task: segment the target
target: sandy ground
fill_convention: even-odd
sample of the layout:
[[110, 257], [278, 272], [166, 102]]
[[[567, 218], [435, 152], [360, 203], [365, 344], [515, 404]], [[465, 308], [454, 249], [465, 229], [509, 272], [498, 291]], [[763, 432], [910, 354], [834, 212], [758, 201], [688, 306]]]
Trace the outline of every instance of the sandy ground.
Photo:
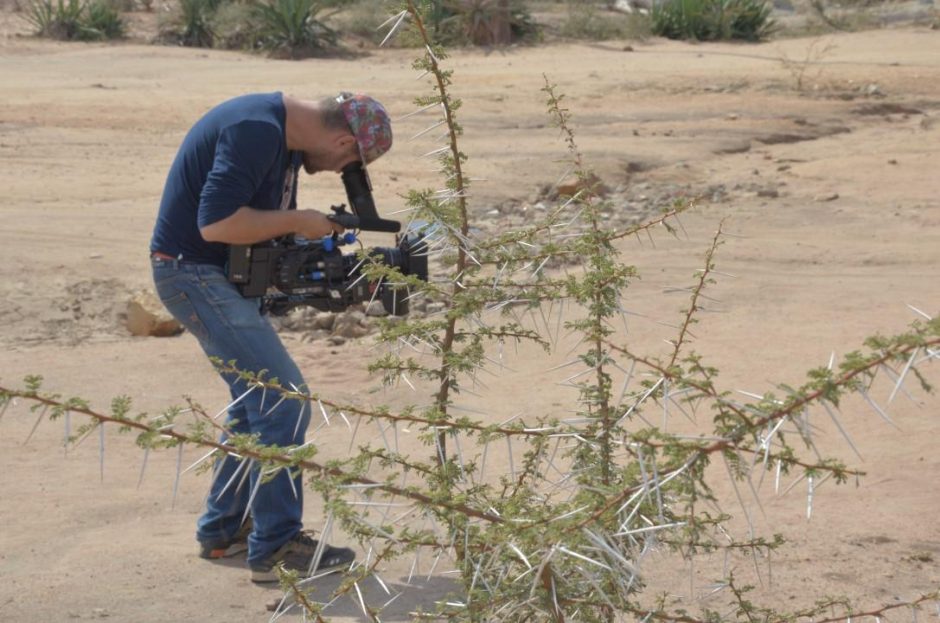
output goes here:
[[[940, 309], [940, 33], [910, 28], [827, 37], [833, 46], [820, 63], [806, 67], [802, 93], [784, 59], [805, 59], [813, 40], [798, 39], [759, 45], [694, 45], [653, 40], [625, 49], [622, 43], [458, 52], [452, 59], [471, 174], [476, 178], [474, 206], [479, 213], [520, 210], [564, 172], [564, 148], [544, 111], [543, 72], [565, 92], [580, 146], [601, 177], [640, 205], [671, 194], [706, 196], [682, 221], [688, 236], [623, 243], [624, 257], [644, 275], [627, 297], [637, 316], [626, 337], [636, 349], [661, 352], [675, 322], [685, 296], [664, 291], [689, 284], [720, 221], [731, 235], [717, 257], [718, 270], [728, 273], [710, 292], [720, 301], [697, 327], [695, 348], [721, 369], [725, 388], [764, 392], [778, 382], [798, 383], [806, 370], [856, 348], [871, 333], [900, 331], [917, 316], [907, 305], [935, 315]], [[240, 54], [135, 45], [65, 45], [10, 36], [0, 39], [0, 383], [14, 386], [28, 373], [42, 373], [48, 390], [84, 397], [103, 410], [114, 395], [131, 394], [138, 410], [157, 411], [190, 396], [210, 408], [226, 404], [225, 392], [191, 338], [132, 338], [121, 328], [120, 315], [131, 292], [150, 284], [146, 247], [166, 169], [189, 123], [217, 101], [245, 92], [280, 89], [300, 97], [368, 89], [399, 118], [427, 88], [410, 67], [410, 51], [383, 51], [355, 60], [272, 61]], [[36, 416], [23, 407], [8, 410], [0, 426], [0, 621], [53, 621], [106, 618], [118, 621], [261, 621], [277, 591], [252, 585], [241, 560], [217, 566], [196, 558], [192, 534], [209, 476], [186, 474], [173, 501], [176, 454], [153, 455], [139, 486], [141, 455], [130, 438], [108, 432], [102, 470], [96, 438], [64, 453], [62, 424], [42, 423], [26, 444]], [[912, 397], [891, 405], [897, 431], [859, 402], [846, 405], [846, 428], [865, 460], [859, 462], [839, 436], [820, 422], [823, 446], [869, 474], [856, 485], [820, 488], [807, 522], [805, 486], [778, 497], [765, 484], [762, 513], [752, 502], [749, 509], [760, 534], [783, 533], [790, 541], [754, 598], [794, 609], [822, 595], [847, 595], [864, 608], [909, 599], [940, 586], [940, 459], [934, 442], [940, 430], [937, 399], [911, 387]], [[375, 355], [367, 339], [334, 348], [287, 333], [284, 338], [312, 383], [334, 397], [398, 404], [424, 398], [401, 389], [382, 392], [364, 367]], [[515, 414], [566, 413], [577, 398], [548, 368], [563, 357], [522, 349], [510, 355], [514, 373], [504, 373], [474, 406], [498, 421]], [[437, 183], [423, 154], [435, 146], [426, 139], [408, 141], [424, 124], [413, 117], [396, 125], [397, 147], [371, 169], [377, 200], [385, 215], [402, 208], [404, 191]], [[422, 560], [418, 581], [382, 618], [395, 622], [446, 593], [448, 580]], [[652, 584], [688, 598], [689, 582], [663, 554], [648, 563]], [[302, 185], [301, 204], [320, 208], [342, 199], [339, 181], [327, 175]], [[348, 444], [343, 429], [317, 432], [325, 456], [343, 456]], [[716, 561], [704, 561], [695, 577], [697, 596], [717, 577]], [[337, 621], [364, 620], [353, 602], [345, 599], [331, 611]], [[384, 572], [391, 585], [402, 587], [410, 561], [399, 561]], [[739, 527], [742, 516], [726, 483], [718, 482]], [[311, 494], [307, 517], [312, 528], [321, 522], [320, 506]], [[188, 448], [182, 460], [188, 466], [200, 453]]]

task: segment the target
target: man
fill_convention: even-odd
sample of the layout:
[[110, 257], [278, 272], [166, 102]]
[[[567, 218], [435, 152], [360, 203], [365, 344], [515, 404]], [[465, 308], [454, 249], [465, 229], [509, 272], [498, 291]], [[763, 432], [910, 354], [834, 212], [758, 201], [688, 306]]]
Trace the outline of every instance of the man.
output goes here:
[[[384, 108], [369, 96], [347, 94], [314, 101], [299, 100], [279, 93], [243, 95], [215, 107], [194, 125], [185, 138], [168, 175], [150, 247], [156, 291], [166, 307], [198, 340], [207, 356], [234, 362], [238, 369], [276, 378], [282, 387], [306, 389], [304, 379], [268, 321], [259, 313], [259, 300], [243, 298], [236, 287], [227, 281], [225, 271], [229, 244], [252, 244], [295, 233], [312, 240], [343, 229], [317, 210], [296, 210], [296, 180], [301, 164], [308, 175], [321, 171], [337, 172], [355, 160], [368, 164], [391, 148], [392, 136], [389, 118]], [[303, 486], [301, 477], [284, 470], [262, 485], [259, 466], [227, 457], [216, 465], [205, 512], [198, 522], [197, 533], [202, 558], [220, 558], [246, 551], [253, 582], [277, 582], [275, 564], [307, 573], [319, 543], [302, 531]], [[310, 406], [291, 399], [280, 401], [275, 392], [253, 391], [235, 375], [223, 374], [235, 402], [229, 409], [226, 427], [232, 434], [256, 434], [262, 444], [302, 445], [310, 414]], [[317, 571], [347, 567], [355, 557], [351, 549], [324, 546]]]

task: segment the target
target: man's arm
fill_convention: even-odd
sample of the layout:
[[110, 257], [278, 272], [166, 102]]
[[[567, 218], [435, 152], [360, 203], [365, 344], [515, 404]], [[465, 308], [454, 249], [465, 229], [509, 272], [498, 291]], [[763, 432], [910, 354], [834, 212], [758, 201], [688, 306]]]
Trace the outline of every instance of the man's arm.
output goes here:
[[201, 235], [207, 242], [220, 242], [230, 244], [254, 244], [289, 234], [299, 234], [311, 240], [344, 230], [340, 225], [329, 220], [325, 214], [315, 210], [261, 210], [243, 206], [230, 216], [200, 228]]

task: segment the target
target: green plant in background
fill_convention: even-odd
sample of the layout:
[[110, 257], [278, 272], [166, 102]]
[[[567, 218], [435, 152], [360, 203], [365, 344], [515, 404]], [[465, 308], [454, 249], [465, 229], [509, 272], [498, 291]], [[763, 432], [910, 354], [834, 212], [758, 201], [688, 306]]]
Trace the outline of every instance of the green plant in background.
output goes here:
[[88, 4], [82, 0], [32, 0], [27, 6], [24, 17], [35, 29], [35, 33], [39, 36], [57, 39], [86, 41], [121, 38], [124, 34], [124, 23], [118, 11], [105, 0], [96, 0]]
[[122, 38], [126, 32], [124, 22], [116, 8], [106, 0], [95, 0], [87, 5], [86, 15], [83, 24], [82, 39], [88, 39], [105, 40]]
[[81, 22], [84, 11], [84, 5], [78, 0], [57, 0], [54, 4], [53, 0], [33, 0], [28, 6], [24, 17], [35, 27], [37, 36], [69, 40], [76, 39], [81, 28]]
[[189, 47], [213, 47], [215, 35], [212, 26], [212, 21], [215, 11], [221, 0], [179, 0], [179, 14], [177, 19], [175, 35], [178, 39], [179, 44]]
[[258, 45], [274, 54], [286, 56], [290, 58], [299, 58], [320, 53], [337, 45], [337, 33], [325, 24], [320, 15], [325, 9], [335, 5], [335, 2], [324, 2], [320, 0], [265, 0], [253, 4], [258, 26], [257, 37]]
[[661, 3], [654, 3], [651, 14], [653, 34], [675, 39], [687, 39], [703, 41], [716, 40], [732, 40], [759, 41], [768, 37], [775, 31], [776, 26], [771, 16], [772, 6], [764, 0], [667, 0]]

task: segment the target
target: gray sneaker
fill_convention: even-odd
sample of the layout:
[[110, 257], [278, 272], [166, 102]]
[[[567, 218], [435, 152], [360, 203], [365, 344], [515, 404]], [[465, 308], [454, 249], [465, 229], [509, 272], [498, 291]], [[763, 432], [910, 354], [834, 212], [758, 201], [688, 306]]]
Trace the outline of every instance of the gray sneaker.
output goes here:
[[[296, 571], [304, 575], [311, 571], [311, 565], [319, 545], [319, 541], [314, 539], [304, 532], [300, 532], [275, 552], [262, 561], [250, 564], [251, 572], [251, 580], [256, 583], [270, 583], [279, 581], [275, 566], [280, 563], [288, 570]], [[310, 574], [345, 570], [355, 560], [355, 553], [350, 548], [339, 548], [324, 544], [322, 553], [317, 568]]]
[[225, 538], [212, 541], [199, 541], [200, 549], [199, 554], [201, 558], [213, 560], [231, 557], [247, 551], [248, 547], [247, 541], [248, 537], [252, 530], [252, 521], [249, 516], [241, 526], [237, 532], [231, 538], [225, 539]]

